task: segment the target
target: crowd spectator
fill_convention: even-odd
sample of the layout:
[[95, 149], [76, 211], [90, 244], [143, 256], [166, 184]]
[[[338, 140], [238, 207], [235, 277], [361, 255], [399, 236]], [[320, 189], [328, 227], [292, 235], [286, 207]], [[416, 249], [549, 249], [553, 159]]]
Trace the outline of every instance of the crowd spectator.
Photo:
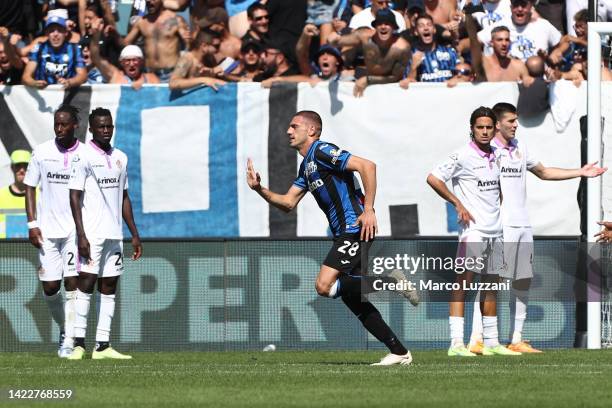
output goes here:
[[60, 84], [67, 88], [77, 87], [87, 81], [87, 73], [81, 52], [78, 45], [67, 41], [68, 30], [66, 21], [63, 17], [53, 16], [47, 18], [45, 25], [45, 34], [48, 39], [34, 47], [28, 56], [29, 60], [24, 70], [22, 78], [23, 84], [41, 89], [51, 84]]
[[139, 89], [145, 84], [154, 84], [160, 82], [158, 77], [153, 73], [147, 73], [143, 72], [144, 66], [144, 56], [141, 49], [135, 45], [128, 45], [123, 48], [119, 57], [120, 68], [118, 68], [102, 56], [99, 43], [100, 45], [101, 30], [103, 26], [100, 20], [92, 26], [91, 35], [90, 51], [92, 61], [101, 74], [105, 83], [120, 84], [129, 84], [135, 89]]
[[558, 46], [550, 53], [549, 59], [552, 65], [559, 68], [561, 72], [568, 72], [577, 60], [585, 60], [587, 53], [588, 19], [588, 11], [584, 9], [577, 12], [574, 17], [574, 23], [573, 27], [576, 35], [567, 34], [563, 36]]
[[447, 87], [454, 87], [459, 83], [463, 83], [472, 82], [476, 79], [471, 65], [467, 63], [463, 62], [459, 62], [455, 67], [455, 68], [452, 72], [454, 76], [447, 81]]
[[200, 31], [193, 42], [191, 50], [183, 55], [182, 55], [172, 73], [170, 78], [169, 85], [170, 89], [179, 90], [205, 85], [217, 90], [219, 85], [225, 84], [225, 81], [213, 77], [217, 73], [213, 70], [216, 65], [215, 54], [217, 53], [220, 43], [219, 37], [206, 31]]
[[494, 28], [500, 26], [506, 26], [510, 31], [510, 38], [511, 42], [510, 51], [511, 56], [525, 61], [530, 57], [542, 53], [546, 53], [558, 44], [561, 38], [561, 33], [548, 21], [540, 17], [536, 19], [532, 19], [533, 6], [533, 0], [511, 0], [511, 7], [512, 15], [510, 21], [503, 20], [479, 32], [478, 37], [481, 43], [485, 44], [485, 54], [489, 56], [492, 52], [490, 47], [491, 33]]
[[394, 14], [389, 8], [379, 9], [371, 25], [374, 30], [362, 28], [348, 35], [339, 36], [333, 32], [328, 39], [332, 45], [343, 47], [359, 47], [363, 52], [366, 69], [366, 74], [356, 79], [354, 89], [354, 95], [358, 97], [363, 95], [364, 91], [368, 85], [397, 82], [401, 79], [409, 60], [410, 46], [407, 41], [395, 33], [398, 28]]
[[320, 47], [315, 56], [315, 62], [311, 62], [309, 58], [309, 54], [312, 38], [319, 35], [319, 30], [314, 24], [307, 24], [304, 28], [303, 33], [300, 37], [296, 50], [297, 51], [298, 65], [302, 74], [309, 77], [311, 84], [315, 84], [321, 81], [334, 80], [352, 80], [353, 74], [344, 75], [343, 68], [343, 60], [341, 52], [336, 48], [327, 44]]
[[264, 44], [263, 51], [263, 72], [254, 77], [254, 81], [259, 82], [263, 82], [261, 86], [268, 87], [274, 82], [281, 80], [281, 77], [298, 76], [302, 74], [299, 71], [291, 62], [287, 56], [288, 52], [283, 48], [283, 44], [270, 40]]
[[124, 45], [133, 44], [140, 37], [144, 37], [145, 57], [145, 65], [148, 71], [156, 74], [161, 82], [168, 82], [171, 74], [179, 59], [182, 40], [188, 47], [190, 43], [190, 33], [185, 21], [173, 11], [167, 10], [163, 5], [161, 0], [147, 0], [147, 14], [136, 22], [124, 40]]
[[[573, 18], [578, 11], [588, 8], [589, 0], [566, 0], [566, 16], [567, 33], [572, 36], [576, 36], [573, 25]], [[612, 0], [598, 0], [596, 13], [597, 15], [597, 21], [612, 21]]]
[[[451, 46], [439, 44], [435, 37], [435, 30], [433, 18], [427, 14], [420, 14], [416, 21], [418, 40], [415, 45], [409, 77], [410, 80], [415, 80], [421, 82], [444, 82], [453, 77], [452, 71], [459, 61], [459, 56], [457, 51]], [[407, 85], [405, 80], [402, 85]]]
[[[377, 14], [378, 10], [389, 8], [391, 1], [389, 0], [372, 0], [370, 7], [365, 8], [354, 15], [350, 21], [349, 28], [353, 30], [364, 27], [371, 28]], [[406, 30], [406, 24], [402, 14], [394, 10], [389, 10], [393, 13], [395, 20], [395, 25], [400, 32]]]
[[241, 48], [241, 54], [238, 65], [225, 75], [225, 78], [231, 81], [239, 82], [248, 81], [252, 81], [258, 75], [262, 73], [262, 63], [261, 58], [262, 46], [259, 42], [246, 40], [248, 41], [243, 41]]
[[261, 47], [264, 41], [268, 40], [269, 24], [269, 14], [265, 6], [259, 3], [253, 3], [247, 10], [247, 16], [249, 24], [249, 28], [245, 35], [241, 39], [243, 43], [248, 42], [257, 42]]
[[200, 30], [207, 31], [219, 37], [221, 41], [217, 59], [221, 60], [228, 58], [236, 59], [240, 57], [241, 40], [230, 33], [228, 24], [229, 18], [227, 12], [222, 7], [217, 7], [209, 10], [198, 22]]
[[91, 57], [90, 44], [90, 39], [86, 37], [82, 37], [79, 45], [87, 73], [87, 77], [86, 84], [100, 84], [106, 82], [102, 74], [98, 68], [93, 62]]
[[16, 85], [20, 83], [24, 65], [18, 54], [14, 45], [11, 41], [11, 36], [7, 27], [0, 27], [0, 85]]
[[491, 55], [483, 56], [480, 43], [478, 42], [476, 22], [471, 15], [466, 15], [466, 27], [469, 36], [472, 61], [472, 65], [475, 72], [475, 76], [478, 81], [488, 81], [492, 82], [505, 81], [521, 81], [525, 83], [530, 83], [531, 79], [528, 74], [527, 69], [524, 62], [516, 58], [509, 57], [510, 45], [510, 32], [508, 28], [504, 26], [497, 26], [492, 29], [490, 45], [493, 51]]
[[99, 40], [99, 46], [101, 55], [106, 59], [110, 61], [114, 64], [118, 64], [118, 59], [121, 48], [121, 38], [118, 33], [114, 24], [114, 22], [108, 23], [106, 19], [103, 19], [99, 8], [93, 5], [88, 5], [83, 13], [83, 19], [81, 35], [84, 38], [90, 39], [92, 35], [92, 25], [102, 23], [101, 34]]

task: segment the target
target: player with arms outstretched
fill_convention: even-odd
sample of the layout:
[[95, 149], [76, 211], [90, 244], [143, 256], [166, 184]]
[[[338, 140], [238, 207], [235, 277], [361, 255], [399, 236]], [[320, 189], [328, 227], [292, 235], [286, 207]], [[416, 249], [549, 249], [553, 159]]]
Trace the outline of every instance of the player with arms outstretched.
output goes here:
[[90, 301], [96, 281], [100, 297], [95, 349], [92, 354], [92, 359], [131, 359], [131, 356], [119, 353], [110, 346], [110, 329], [115, 307], [115, 296], [118, 280], [123, 271], [123, 243], [122, 218], [126, 223], [132, 236], [133, 255], [132, 259], [136, 260], [140, 258], [142, 251], [139, 235], [134, 221], [131, 202], [128, 194], [127, 155], [110, 145], [114, 128], [111, 113], [107, 109], [97, 108], [92, 111], [89, 117], [89, 124], [93, 139], [84, 147], [77, 160], [73, 160], [72, 172], [69, 184], [71, 207], [77, 234], [78, 251], [80, 256], [78, 286], [75, 305], [76, 313], [74, 328], [75, 336], [75, 346], [69, 360], [82, 360], [85, 353], [85, 338]]
[[[54, 115], [54, 130], [56, 137], [37, 146], [32, 155], [24, 181], [26, 188], [25, 201], [29, 233], [29, 242], [39, 250], [39, 278], [42, 284], [45, 299], [53, 319], [60, 328], [60, 346], [58, 352], [59, 357], [66, 358], [72, 353], [73, 339], [74, 302], [77, 284], [77, 251], [75, 229], [68, 198], [68, 184], [72, 159], [82, 150], [82, 145], [75, 137], [75, 132], [78, 127], [78, 110], [73, 106], [66, 104], [59, 107]], [[60, 292], [62, 277], [64, 279], [65, 303]], [[41, 197], [37, 206], [36, 187], [40, 186]]]
[[[314, 111], [300, 111], [294, 115], [287, 131], [290, 146], [298, 151], [304, 158], [300, 166], [298, 176], [286, 194], [276, 194], [260, 184], [260, 176], [254, 169], [250, 158], [247, 164], [247, 184], [270, 204], [286, 212], [293, 210], [308, 191], [312, 193], [320, 207], [325, 213], [334, 236], [334, 244], [320, 269], [316, 282], [316, 290], [319, 295], [332, 298], [341, 297], [346, 305], [372, 335], [387, 346], [390, 351], [377, 365], [409, 365], [413, 359], [411, 355], [384, 321], [378, 310], [364, 296], [374, 291], [373, 282], [378, 279], [385, 283], [396, 283], [407, 279], [398, 269], [386, 277], [362, 276], [361, 254], [367, 250], [377, 231], [377, 222], [374, 210], [374, 202], [376, 190], [376, 165], [369, 160], [352, 155], [332, 144], [321, 141], [322, 123], [320, 116]], [[407, 289], [399, 292], [415, 305], [419, 301], [416, 292]], [[353, 173], [358, 172], [364, 184], [365, 197]]]

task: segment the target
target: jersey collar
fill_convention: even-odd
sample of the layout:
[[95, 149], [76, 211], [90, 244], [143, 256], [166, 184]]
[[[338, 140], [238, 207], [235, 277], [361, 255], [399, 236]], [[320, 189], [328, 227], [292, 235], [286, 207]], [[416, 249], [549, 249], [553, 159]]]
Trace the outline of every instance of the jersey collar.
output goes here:
[[91, 140], [90, 139], [90, 144], [93, 148], [95, 150], [103, 156], [105, 157], [107, 164], [109, 169], [112, 168], [110, 159], [110, 155], [111, 155], [113, 151], [113, 150], [112, 146], [111, 149], [107, 152], [105, 151], [96, 144]]
[[68, 168], [69, 157], [69, 153], [74, 152], [78, 147], [80, 142], [77, 138], [74, 143], [72, 147], [66, 148], [62, 146], [55, 139], [55, 142], [56, 146], [61, 153], [63, 153], [64, 164], [64, 168]]
[[490, 152], [485, 152], [479, 148], [477, 144], [475, 142], [471, 141], [469, 145], [473, 149], [474, 149], [481, 158], [485, 158], [488, 160], [489, 166], [491, 169], [493, 164], [495, 160], [495, 156], [494, 147], [492, 147], [492, 151]]

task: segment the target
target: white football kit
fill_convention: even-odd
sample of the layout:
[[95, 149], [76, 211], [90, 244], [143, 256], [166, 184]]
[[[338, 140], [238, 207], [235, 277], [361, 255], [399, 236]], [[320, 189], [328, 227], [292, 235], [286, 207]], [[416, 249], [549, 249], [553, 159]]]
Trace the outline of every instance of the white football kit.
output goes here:
[[476, 143], [472, 142], [452, 155], [432, 171], [432, 175], [445, 182], [451, 181], [453, 190], [455, 195], [474, 219], [467, 227], [459, 223], [459, 245], [457, 257], [462, 258], [483, 258], [485, 269], [475, 268], [472, 272], [484, 274], [494, 274], [505, 275], [503, 256], [502, 226], [500, 214], [500, 192], [499, 179], [500, 173], [496, 160], [495, 147], [491, 153], [487, 153], [479, 149]]
[[504, 146], [496, 137], [491, 143], [496, 147], [500, 163], [500, 180], [503, 197], [504, 197], [501, 210], [503, 227], [503, 234], [505, 246], [504, 250], [505, 260], [509, 273], [509, 277], [515, 280], [533, 278], [533, 235], [527, 209], [526, 192], [526, 183], [527, 171], [535, 167], [539, 162], [529, 152], [525, 145], [521, 143], [516, 139], [512, 139], [508, 146]]
[[90, 244], [90, 262], [80, 259], [78, 267], [80, 272], [85, 272], [99, 275], [105, 277], [120, 276], [123, 271], [123, 252], [122, 211], [124, 190], [128, 189], [127, 168], [127, 156], [115, 147], [107, 153], [91, 141], [82, 150], [79, 156], [79, 160], [74, 160], [69, 185], [70, 189], [83, 191], [81, 207], [85, 234]]
[[66, 149], [61, 146], [53, 139], [39, 145], [33, 152], [24, 181], [26, 185], [33, 187], [40, 185], [40, 198], [37, 204], [37, 220], [43, 239], [42, 247], [39, 251], [39, 280], [44, 281], [55, 281], [60, 280], [64, 277], [77, 276], [76, 264], [78, 260], [75, 229], [70, 207], [68, 186], [70, 175], [71, 163], [83, 149], [83, 145], [77, 140], [71, 148]]

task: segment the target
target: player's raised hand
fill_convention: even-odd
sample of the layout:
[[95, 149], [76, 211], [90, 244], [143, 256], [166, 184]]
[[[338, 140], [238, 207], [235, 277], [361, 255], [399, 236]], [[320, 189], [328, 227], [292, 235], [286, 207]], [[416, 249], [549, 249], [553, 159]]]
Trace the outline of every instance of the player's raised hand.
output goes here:
[[91, 259], [90, 256], [90, 245], [85, 235], [81, 235], [83, 236], [78, 236], [77, 244], [78, 246], [78, 250], [79, 256], [85, 260], [87, 263]]
[[459, 223], [467, 227], [470, 225], [470, 221], [475, 222], [475, 220], [468, 210], [460, 203], [456, 206], [456, 210], [458, 215], [458, 219]]
[[131, 242], [133, 249], [132, 261], [133, 260], [138, 260], [142, 255], [142, 251], [143, 253], [142, 245], [139, 236], [133, 236]]
[[581, 176], [584, 177], [595, 177], [599, 176], [607, 171], [608, 167], [600, 167], [596, 166], [598, 162], [592, 162], [594, 163], [587, 164], [581, 168]]
[[247, 170], [246, 174], [247, 178], [247, 182], [250, 188], [256, 191], [260, 189], [261, 189], [261, 177], [259, 173], [255, 171], [252, 161], [249, 157], [247, 163]]
[[607, 243], [612, 242], [612, 222], [601, 221], [597, 223], [605, 228], [600, 231], [600, 232], [593, 236], [597, 238], [597, 242], [602, 242]]
[[365, 209], [364, 211], [358, 218], [355, 225], [361, 225], [360, 238], [362, 241], [366, 241], [373, 240], [378, 231], [377, 220], [373, 209]]
[[42, 247], [43, 240], [42, 235], [40, 228], [31, 228], [33, 229], [29, 229], [28, 236], [29, 234], [29, 240], [31, 244], [35, 247], [39, 249]]

